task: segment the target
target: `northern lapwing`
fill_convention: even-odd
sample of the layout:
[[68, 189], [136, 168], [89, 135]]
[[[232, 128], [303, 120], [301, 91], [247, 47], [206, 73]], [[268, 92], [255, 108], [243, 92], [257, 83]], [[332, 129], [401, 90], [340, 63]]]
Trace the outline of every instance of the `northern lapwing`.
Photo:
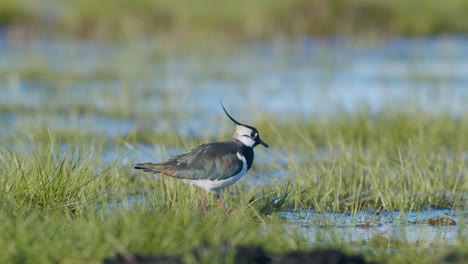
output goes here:
[[254, 157], [254, 153], [253, 148], [259, 144], [269, 148], [268, 144], [261, 140], [259, 133], [256, 128], [241, 123], [235, 120], [227, 111], [221, 102], [222, 108], [226, 114], [236, 125], [232, 140], [228, 141], [203, 144], [193, 149], [186, 153], [173, 157], [166, 161], [158, 163], [138, 163], [133, 167], [146, 172], [159, 173], [178, 179], [185, 183], [203, 188], [205, 191], [201, 199], [205, 216], [207, 214], [206, 203], [206, 197], [208, 192], [215, 192], [218, 204], [226, 211], [222, 204], [220, 196], [220, 190], [235, 183], [251, 168]]

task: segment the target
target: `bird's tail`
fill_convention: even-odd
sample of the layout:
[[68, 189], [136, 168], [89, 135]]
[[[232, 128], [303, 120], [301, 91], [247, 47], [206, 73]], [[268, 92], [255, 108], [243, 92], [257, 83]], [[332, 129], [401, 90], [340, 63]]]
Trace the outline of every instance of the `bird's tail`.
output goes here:
[[156, 173], [160, 173], [173, 177], [178, 178], [175, 173], [171, 170], [171, 168], [160, 163], [139, 163], [134, 166], [135, 169], [142, 170], [146, 172]]
[[134, 169], [142, 170], [146, 172], [150, 172], [157, 173], [161, 172], [161, 168], [159, 168], [158, 164], [154, 163], [137, 163], [134, 167]]

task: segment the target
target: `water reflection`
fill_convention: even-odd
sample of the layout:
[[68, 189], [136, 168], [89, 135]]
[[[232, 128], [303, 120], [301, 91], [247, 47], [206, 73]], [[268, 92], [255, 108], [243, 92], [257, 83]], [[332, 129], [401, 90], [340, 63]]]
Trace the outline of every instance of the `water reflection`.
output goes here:
[[[425, 243], [438, 242], [443, 242], [449, 244], [456, 243], [459, 237], [468, 235], [468, 231], [464, 223], [468, 221], [468, 216], [467, 212], [456, 213], [449, 209], [438, 209], [431, 208], [421, 211], [404, 212], [392, 211], [378, 214], [367, 211], [359, 211], [354, 215], [335, 213], [315, 213], [313, 210], [301, 212], [295, 212], [285, 211], [277, 213], [282, 217], [286, 219], [289, 226], [294, 229], [300, 229], [311, 241], [318, 242], [323, 239], [329, 241], [334, 239], [338, 239], [345, 242], [366, 241], [377, 238], [394, 239], [410, 242], [421, 242]], [[430, 225], [430, 219], [444, 218], [442, 217], [448, 217], [455, 220], [457, 224], [453, 225]]]

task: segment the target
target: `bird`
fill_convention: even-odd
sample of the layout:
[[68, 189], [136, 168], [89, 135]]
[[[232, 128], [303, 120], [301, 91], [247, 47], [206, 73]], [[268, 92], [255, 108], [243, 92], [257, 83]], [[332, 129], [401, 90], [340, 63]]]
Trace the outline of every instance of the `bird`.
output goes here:
[[224, 211], [227, 215], [227, 210], [223, 207], [220, 192], [223, 188], [227, 187], [237, 182], [252, 166], [254, 158], [254, 147], [261, 145], [269, 149], [269, 145], [261, 139], [258, 131], [255, 127], [240, 123], [231, 116], [220, 100], [221, 106], [228, 118], [235, 123], [235, 129], [231, 140], [219, 142], [206, 143], [194, 148], [187, 152], [173, 157], [166, 161], [155, 163], [151, 162], [139, 163], [135, 164], [134, 169], [141, 170], [146, 172], [163, 174], [181, 181], [184, 183], [197, 186], [205, 190], [201, 198], [201, 202], [204, 214], [207, 215], [206, 201], [206, 197], [209, 192], [214, 192], [219, 206], [223, 208]]

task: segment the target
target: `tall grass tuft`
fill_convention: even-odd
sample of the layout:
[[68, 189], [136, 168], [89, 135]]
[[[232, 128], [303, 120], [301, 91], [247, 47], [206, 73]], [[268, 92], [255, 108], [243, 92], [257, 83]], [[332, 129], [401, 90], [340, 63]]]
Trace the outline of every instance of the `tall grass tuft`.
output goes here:
[[96, 172], [93, 162], [93, 150], [84, 153], [78, 149], [68, 148], [64, 145], [51, 141], [48, 147], [38, 147], [25, 154], [13, 149], [4, 149], [0, 151], [0, 169], [1, 179], [0, 190], [1, 203], [9, 203], [17, 207], [36, 208], [45, 212], [60, 211], [74, 214], [82, 212], [85, 207], [94, 203], [101, 196], [97, 182], [101, 176], [106, 174], [109, 170], [105, 170], [101, 172]]

